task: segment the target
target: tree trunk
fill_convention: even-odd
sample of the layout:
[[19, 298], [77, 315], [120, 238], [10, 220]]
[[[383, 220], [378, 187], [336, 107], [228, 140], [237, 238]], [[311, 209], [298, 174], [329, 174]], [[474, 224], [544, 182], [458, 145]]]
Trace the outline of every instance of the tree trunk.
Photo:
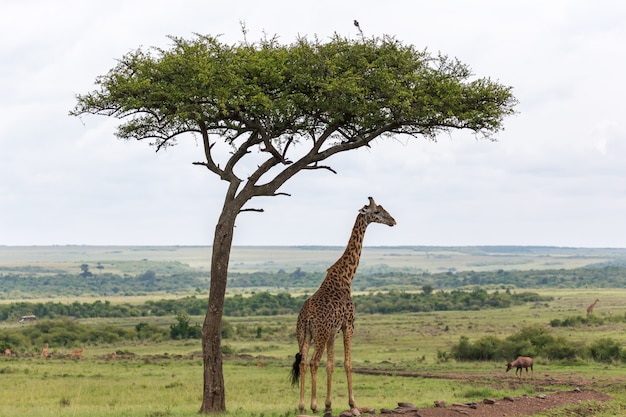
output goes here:
[[202, 404], [199, 412], [204, 414], [213, 413], [220, 413], [226, 411], [225, 398], [224, 379], [222, 363], [221, 340], [221, 325], [227, 281], [227, 276], [229, 260], [232, 243], [235, 220], [239, 210], [236, 203], [232, 200], [226, 202], [224, 206], [215, 230], [212, 255], [209, 298], [207, 311], [202, 329], [202, 338], [204, 369], [204, 383]]

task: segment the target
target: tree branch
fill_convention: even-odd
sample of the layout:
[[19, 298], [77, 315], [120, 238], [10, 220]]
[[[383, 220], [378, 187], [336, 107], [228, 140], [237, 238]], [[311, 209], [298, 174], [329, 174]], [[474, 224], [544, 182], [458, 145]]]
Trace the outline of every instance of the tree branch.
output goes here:
[[310, 170], [325, 169], [331, 171], [332, 173], [337, 174], [337, 172], [329, 166], [317, 165], [317, 162], [312, 165], [307, 166], [301, 169], [306, 170]]
[[200, 129], [204, 147], [206, 162], [195, 162], [192, 164], [198, 165], [202, 165], [208, 168], [212, 172], [216, 174], [222, 179], [226, 181], [230, 181], [234, 178], [229, 178], [226, 172], [219, 167], [215, 162], [213, 158], [211, 153], [212, 149], [215, 144], [211, 144], [209, 140], [209, 136], [207, 128], [204, 122], [200, 121], [198, 124]]
[[244, 120], [244, 123], [252, 128], [257, 131], [261, 138], [265, 148], [261, 148], [261, 151], [269, 153], [281, 163], [285, 164], [289, 164], [291, 162], [287, 160], [281, 155], [271, 141], [271, 137], [267, 134], [266, 130], [260, 122], [252, 120]]

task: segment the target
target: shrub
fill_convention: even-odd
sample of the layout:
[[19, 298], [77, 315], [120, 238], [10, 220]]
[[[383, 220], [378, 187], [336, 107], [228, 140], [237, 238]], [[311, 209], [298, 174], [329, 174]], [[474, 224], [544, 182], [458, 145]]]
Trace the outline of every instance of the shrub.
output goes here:
[[235, 333], [235, 328], [228, 322], [224, 320], [222, 320], [221, 327], [221, 337], [224, 339], [228, 339], [233, 337]]
[[452, 346], [451, 351], [452, 356], [458, 361], [464, 361], [471, 360], [471, 349], [469, 339], [467, 336], [461, 336], [458, 344]]
[[587, 346], [582, 343], [576, 343], [568, 340], [563, 337], [555, 337], [539, 326], [525, 327], [518, 333], [501, 340], [493, 336], [484, 337], [472, 342], [465, 336], [461, 336], [458, 344], [452, 346], [451, 351], [452, 357], [459, 361], [480, 360], [510, 360], [519, 356], [529, 356], [533, 357], [542, 356], [551, 360], [566, 360], [570, 361], [576, 358], [590, 358], [599, 362], [626, 361], [626, 352], [622, 347], [620, 342], [609, 338], [600, 339]]
[[143, 340], [161, 341], [166, 337], [167, 333], [165, 330], [155, 325], [143, 322], [139, 322], [135, 327], [136, 334], [138, 339]]
[[[581, 326], [600, 325], [604, 324], [605, 320], [601, 317], [594, 315], [590, 315], [586, 317], [580, 316], [571, 316], [564, 319], [563, 320], [555, 319], [550, 322], [551, 327], [576, 327]], [[610, 318], [606, 321], [620, 321], [619, 316], [614, 319]]]
[[450, 357], [449, 353], [445, 351], [437, 350], [437, 362], [441, 363], [444, 362], [449, 362], [447, 361], [451, 358]]
[[201, 329], [199, 325], [190, 325], [190, 319], [188, 315], [184, 313], [176, 315], [177, 324], [172, 324], [170, 327], [170, 335], [171, 339], [197, 339], [201, 338]]
[[588, 347], [589, 355], [592, 359], [602, 362], [609, 362], [622, 360], [622, 348], [621, 343], [617, 341], [610, 338], [603, 338], [595, 341]]
[[554, 342], [554, 337], [548, 333], [546, 329], [540, 326], [528, 326], [521, 329], [519, 333], [509, 336], [507, 339], [519, 345], [521, 344], [528, 343], [533, 346], [536, 353], [541, 351], [546, 346]]
[[501, 347], [502, 342], [498, 338], [494, 336], [487, 336], [478, 340], [475, 346], [474, 351], [474, 356], [479, 360], [492, 360], [503, 359]]
[[561, 337], [556, 339], [550, 344], [543, 349], [542, 355], [552, 360], [572, 360], [579, 356], [583, 356], [582, 348], [581, 345], [576, 344], [566, 340], [566, 339]]
[[488, 336], [480, 339], [473, 343], [469, 342], [469, 339], [465, 336], [461, 336], [460, 340], [458, 345], [453, 345], [451, 352], [452, 356], [457, 360], [461, 361], [482, 360], [496, 360], [505, 359], [502, 347], [502, 341], [494, 336]]

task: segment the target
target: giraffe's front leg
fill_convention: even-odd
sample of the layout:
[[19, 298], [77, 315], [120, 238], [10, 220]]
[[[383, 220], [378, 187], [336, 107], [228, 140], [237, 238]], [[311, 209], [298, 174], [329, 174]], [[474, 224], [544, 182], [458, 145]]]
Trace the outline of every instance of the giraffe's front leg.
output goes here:
[[325, 408], [324, 417], [332, 417], [332, 403], [331, 399], [332, 383], [332, 378], [334, 370], [334, 341], [336, 335], [332, 334], [329, 339], [326, 347], [327, 351], [327, 361], [326, 365], [327, 381], [327, 393], [325, 403]]
[[353, 322], [348, 322], [344, 328], [343, 333], [345, 358], [344, 359], [344, 367], [346, 375], [347, 380], [349, 403], [350, 408], [352, 411], [353, 415], [360, 415], [359, 409], [357, 409], [353, 393], [352, 374], [352, 370], [351, 353], [350, 349], [351, 345], [351, 341], [353, 333]]

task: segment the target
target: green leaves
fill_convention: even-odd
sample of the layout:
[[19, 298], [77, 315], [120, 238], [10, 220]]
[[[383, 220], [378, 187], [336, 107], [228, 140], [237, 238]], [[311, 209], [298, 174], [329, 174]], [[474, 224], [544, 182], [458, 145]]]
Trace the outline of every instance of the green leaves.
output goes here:
[[[176, 144], [178, 137], [193, 132], [202, 138], [205, 160], [198, 163], [231, 184], [228, 198], [237, 198], [238, 210], [253, 196], [272, 196], [289, 179], [303, 169], [333, 169], [320, 163], [335, 154], [365, 146], [378, 137], [402, 134], [435, 139], [438, 134], [454, 129], [468, 129], [483, 137], [490, 138], [501, 129], [504, 117], [512, 113], [516, 101], [510, 88], [484, 78], [474, 78], [466, 65], [442, 55], [436, 56], [390, 37], [353, 40], [336, 35], [327, 42], [302, 37], [287, 45], [279, 44], [275, 38], [265, 38], [256, 43], [225, 44], [216, 37], [197, 35], [191, 39], [173, 37], [170, 49], [138, 49], [127, 54], [107, 74], [96, 79], [97, 90], [77, 97], [77, 103], [70, 115], [97, 114], [123, 119], [115, 134], [122, 139], [148, 140], [158, 149]], [[257, 166], [240, 177], [235, 172], [236, 165]], [[229, 147], [228, 152], [218, 152], [213, 149], [221, 140]]]
[[170, 49], [138, 49], [125, 55], [109, 73], [96, 79], [99, 90], [77, 97], [77, 104], [71, 114], [91, 113], [130, 119], [119, 127], [119, 137], [140, 139], [155, 137], [165, 141], [184, 131], [200, 131], [198, 123], [205, 122], [209, 129], [226, 135], [259, 129], [259, 124], [272, 140], [286, 134], [307, 137], [313, 132], [323, 132], [331, 125], [341, 126], [342, 135], [350, 137], [384, 129], [391, 132], [435, 136], [438, 132], [452, 128], [466, 128], [488, 135], [500, 129], [503, 117], [512, 113], [516, 102], [510, 89], [484, 78], [472, 80], [469, 68], [458, 61], [441, 55], [433, 56], [389, 37], [367, 39], [357, 41], [336, 36], [326, 43], [300, 38], [290, 45], [281, 45], [274, 39], [264, 39], [256, 44], [227, 45], [214, 37], [198, 35], [190, 40], [172, 37], [173, 45]]

